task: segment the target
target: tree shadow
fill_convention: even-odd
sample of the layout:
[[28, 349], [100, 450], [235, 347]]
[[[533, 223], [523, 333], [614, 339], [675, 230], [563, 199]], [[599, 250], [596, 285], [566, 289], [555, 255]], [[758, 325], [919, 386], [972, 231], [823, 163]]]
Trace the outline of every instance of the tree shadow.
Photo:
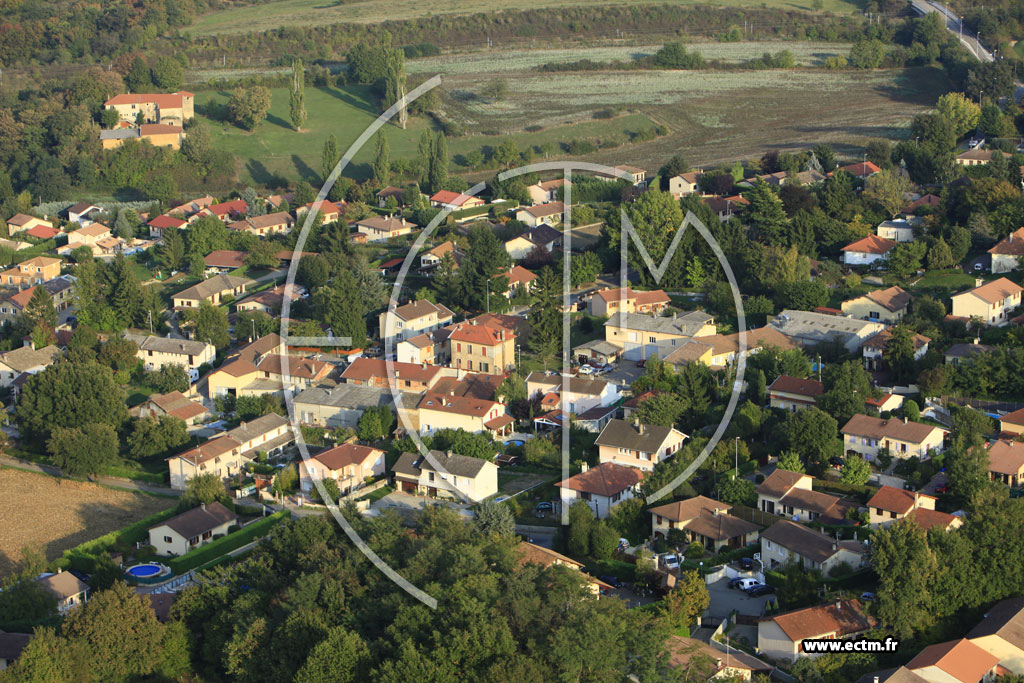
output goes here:
[[289, 121], [286, 121], [280, 117], [276, 115], [268, 113], [265, 119], [269, 122], [282, 127], [289, 130], [293, 130], [293, 127]]
[[250, 159], [246, 164], [246, 170], [255, 182], [265, 187], [274, 189], [287, 187], [289, 181], [283, 175], [269, 171], [263, 163], [263, 162], [257, 159]]
[[315, 185], [321, 182], [319, 173], [311, 168], [298, 154], [292, 154], [291, 158], [294, 166], [300, 177], [308, 182]]
[[361, 99], [344, 89], [333, 87], [317, 87], [316, 90], [323, 92], [335, 98], [356, 109], [366, 112], [375, 116], [379, 114], [375, 109], [370, 101], [372, 97], [367, 86], [365, 91], [367, 96], [366, 99]]

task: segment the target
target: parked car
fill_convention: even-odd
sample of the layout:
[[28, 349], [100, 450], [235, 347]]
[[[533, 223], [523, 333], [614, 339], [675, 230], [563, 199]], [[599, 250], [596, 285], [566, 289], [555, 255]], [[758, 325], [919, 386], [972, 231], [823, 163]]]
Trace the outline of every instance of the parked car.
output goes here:
[[760, 585], [757, 579], [751, 578], [742, 578], [735, 580], [737, 585], [731, 586], [731, 581], [729, 586], [745, 591], [756, 585]]
[[620, 579], [614, 576], [610, 575], [603, 575], [598, 577], [598, 579], [616, 588], [622, 587], [623, 583]]
[[645, 368], [645, 363], [646, 363], [645, 359], [641, 359], [641, 360], [636, 361], [636, 367], [641, 368]]
[[624, 551], [630, 547], [630, 543], [628, 539], [622, 538], [620, 536], [619, 543], [619, 549]]
[[841, 469], [845, 462], [844, 458], [840, 456], [834, 456], [830, 458], [829, 462], [832, 467], [837, 469]]
[[579, 369], [579, 374], [586, 375], [590, 375], [594, 373], [595, 369], [590, 365], [582, 365]]
[[662, 561], [665, 568], [669, 570], [678, 569], [680, 565], [680, 561], [678, 556], [674, 554], [669, 554], [662, 557]]
[[875, 599], [875, 594], [872, 592], [863, 592], [860, 596], [862, 600], [867, 601], [871, 601]]
[[980, 263], [975, 263], [973, 266], [973, 270], [976, 272], [980, 272], [984, 270], [984, 266], [983, 264], [979, 262]]
[[745, 590], [747, 594], [752, 597], [758, 597], [775, 593], [775, 588], [769, 585], [763, 584], [758, 584]]
[[753, 558], [745, 557], [740, 559], [740, 565], [743, 570], [749, 570], [753, 569]]
[[730, 580], [727, 585], [728, 588], [733, 589], [737, 588], [741, 582], [745, 580], [750, 577], [737, 577]]

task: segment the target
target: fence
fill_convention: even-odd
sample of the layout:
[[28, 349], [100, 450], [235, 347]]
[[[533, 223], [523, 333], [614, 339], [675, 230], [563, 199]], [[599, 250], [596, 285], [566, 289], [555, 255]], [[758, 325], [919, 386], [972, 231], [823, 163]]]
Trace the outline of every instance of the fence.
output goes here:
[[947, 406], [953, 404], [964, 407], [968, 407], [988, 413], [1005, 412], [1012, 412], [1024, 407], [1024, 403], [1011, 401], [991, 400], [983, 399], [972, 397], [948, 396], [942, 396], [942, 403]]
[[764, 527], [768, 527], [784, 518], [780, 516], [757, 509], [741, 505], [734, 505], [729, 512], [730, 515]]

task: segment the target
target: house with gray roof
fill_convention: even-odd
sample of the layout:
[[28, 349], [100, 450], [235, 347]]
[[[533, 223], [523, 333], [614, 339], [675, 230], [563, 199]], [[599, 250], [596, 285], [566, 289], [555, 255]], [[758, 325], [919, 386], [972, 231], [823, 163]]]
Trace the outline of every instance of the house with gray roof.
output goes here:
[[629, 360], [644, 360], [655, 354], [663, 358], [673, 351], [696, 338], [715, 335], [717, 331], [712, 316], [702, 311], [690, 311], [684, 313], [658, 317], [637, 313], [618, 313], [610, 317], [604, 324], [606, 341], [622, 349], [622, 356]]
[[294, 398], [295, 409], [301, 423], [330, 428], [348, 427], [355, 428], [364, 411], [370, 407], [377, 407], [393, 403], [393, 398], [390, 390], [378, 387], [344, 383], [333, 386], [315, 386], [303, 391]]
[[167, 556], [180, 556], [228, 533], [228, 529], [237, 522], [236, 514], [217, 501], [201, 505], [169, 519], [149, 529], [149, 543], [155, 548], [158, 555]]
[[246, 292], [247, 288], [256, 283], [251, 279], [221, 274], [209, 278], [174, 295], [173, 302], [175, 308], [198, 308], [202, 301], [206, 301], [217, 306], [231, 298], [237, 299]]
[[882, 323], [855, 319], [842, 316], [806, 311], [787, 309], [770, 321], [770, 325], [804, 347], [813, 347], [823, 343], [839, 343], [850, 353], [858, 353], [863, 343], [885, 329], [886, 325]]
[[473, 502], [478, 502], [498, 493], [497, 466], [488, 460], [431, 450], [428, 455], [404, 452], [392, 468], [395, 486], [405, 493]]
[[630, 423], [624, 420], [612, 419], [604, 427], [595, 442], [599, 448], [599, 463], [612, 462], [652, 472], [655, 464], [672, 456], [680, 449], [688, 436], [673, 427], [665, 427], [658, 425], [648, 425], [636, 420]]

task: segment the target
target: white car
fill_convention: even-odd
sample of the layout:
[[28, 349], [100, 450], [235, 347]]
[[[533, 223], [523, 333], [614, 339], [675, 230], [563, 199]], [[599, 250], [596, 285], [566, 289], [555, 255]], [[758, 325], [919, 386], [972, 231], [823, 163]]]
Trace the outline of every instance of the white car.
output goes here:
[[670, 554], [662, 557], [662, 561], [665, 568], [669, 570], [678, 569], [680, 565], [679, 557], [674, 554]]
[[594, 368], [589, 365], [582, 365], [579, 369], [579, 374], [586, 375], [590, 375], [594, 373]]

